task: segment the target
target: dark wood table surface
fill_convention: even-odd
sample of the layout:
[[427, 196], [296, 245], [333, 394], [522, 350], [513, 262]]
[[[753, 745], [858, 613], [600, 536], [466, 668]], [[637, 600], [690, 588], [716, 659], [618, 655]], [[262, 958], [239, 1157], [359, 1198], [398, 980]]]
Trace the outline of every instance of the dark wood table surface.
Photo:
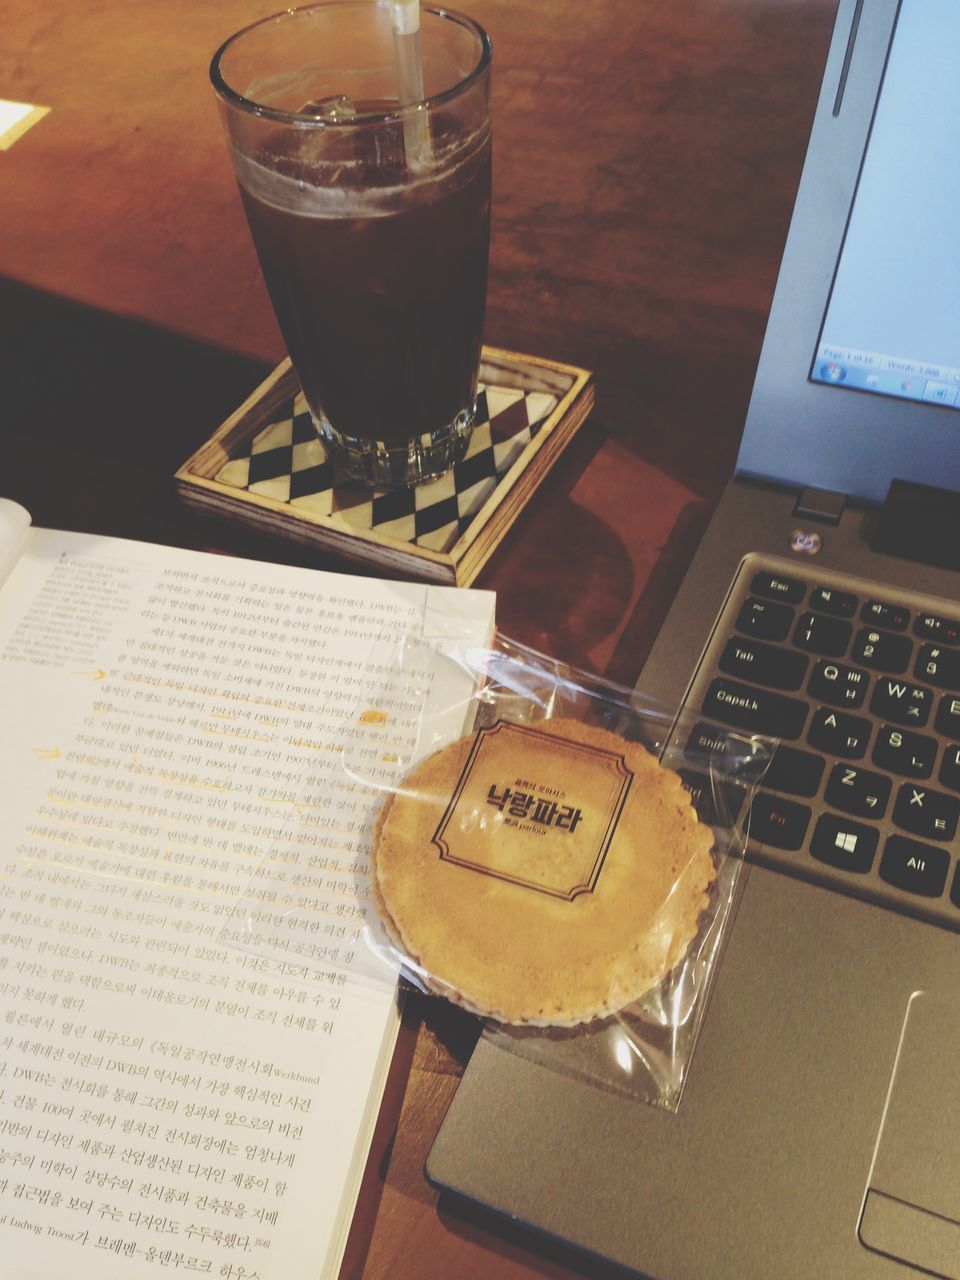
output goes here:
[[[498, 624], [508, 634], [587, 669], [631, 685], [732, 467], [807, 138], [835, 6], [828, 0], [525, 0], [463, 0], [494, 42], [495, 176], [487, 343], [589, 367], [596, 374], [597, 408], [485, 570], [478, 584], [498, 591]], [[0, 54], [0, 97], [50, 106], [52, 112], [0, 157], [0, 492], [29, 506], [35, 522], [337, 569], [314, 555], [186, 513], [173, 498], [171, 474], [284, 355], [241, 211], [207, 78], [208, 58], [226, 34], [275, 9], [269, 0], [200, 5], [180, 0], [7, 0]], [[424, 1180], [422, 1163], [480, 1029], [474, 1019], [416, 996], [409, 1001], [342, 1272], [343, 1280], [511, 1280], [605, 1275], [596, 1264], [438, 1195]]]

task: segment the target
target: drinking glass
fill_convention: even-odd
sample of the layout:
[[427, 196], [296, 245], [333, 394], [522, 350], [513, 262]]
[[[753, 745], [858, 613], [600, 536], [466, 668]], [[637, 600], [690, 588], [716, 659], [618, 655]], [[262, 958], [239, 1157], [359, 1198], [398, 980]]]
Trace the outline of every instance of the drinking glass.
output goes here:
[[229, 38], [212, 59], [211, 70], [239, 189], [276, 316], [317, 430], [339, 475], [377, 488], [409, 485], [441, 474], [465, 454], [474, 422], [487, 282], [491, 177], [490, 40], [480, 25], [464, 15], [426, 5], [419, 7], [419, 32], [401, 29], [410, 5], [382, 0], [328, 0], [259, 21]]

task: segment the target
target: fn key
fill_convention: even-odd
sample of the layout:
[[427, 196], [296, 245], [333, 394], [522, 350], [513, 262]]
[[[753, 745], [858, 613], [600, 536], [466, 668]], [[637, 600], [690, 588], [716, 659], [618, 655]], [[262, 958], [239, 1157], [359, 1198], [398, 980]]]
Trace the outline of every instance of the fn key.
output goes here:
[[800, 849], [805, 836], [811, 813], [808, 806], [760, 791], [754, 799], [749, 816], [749, 838], [753, 841], [784, 850], [794, 851]]

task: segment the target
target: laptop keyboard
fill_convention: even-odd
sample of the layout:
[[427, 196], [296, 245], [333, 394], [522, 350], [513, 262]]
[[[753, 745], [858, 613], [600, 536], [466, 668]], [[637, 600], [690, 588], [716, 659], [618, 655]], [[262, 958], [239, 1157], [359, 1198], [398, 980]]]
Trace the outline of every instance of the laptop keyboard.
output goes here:
[[[960, 872], [956, 858], [960, 800], [960, 605], [870, 584], [830, 572], [798, 573], [798, 566], [751, 556], [743, 563], [686, 698], [686, 711], [693, 728], [686, 743], [684, 776], [705, 819], [716, 822], [717, 812], [703, 768], [717, 742], [709, 721], [778, 738], [779, 746], [749, 808], [749, 855], [753, 860], [960, 930]], [[739, 818], [746, 803], [744, 792], [727, 787], [724, 808]]]

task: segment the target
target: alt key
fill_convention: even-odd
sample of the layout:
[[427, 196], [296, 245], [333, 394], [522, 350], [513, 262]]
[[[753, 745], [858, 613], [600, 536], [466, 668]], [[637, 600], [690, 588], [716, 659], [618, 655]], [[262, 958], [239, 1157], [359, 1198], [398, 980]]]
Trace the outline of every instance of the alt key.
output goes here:
[[921, 896], [933, 898], [941, 895], [945, 886], [951, 857], [946, 849], [932, 846], [893, 834], [886, 842], [879, 869], [880, 878], [896, 887]]

